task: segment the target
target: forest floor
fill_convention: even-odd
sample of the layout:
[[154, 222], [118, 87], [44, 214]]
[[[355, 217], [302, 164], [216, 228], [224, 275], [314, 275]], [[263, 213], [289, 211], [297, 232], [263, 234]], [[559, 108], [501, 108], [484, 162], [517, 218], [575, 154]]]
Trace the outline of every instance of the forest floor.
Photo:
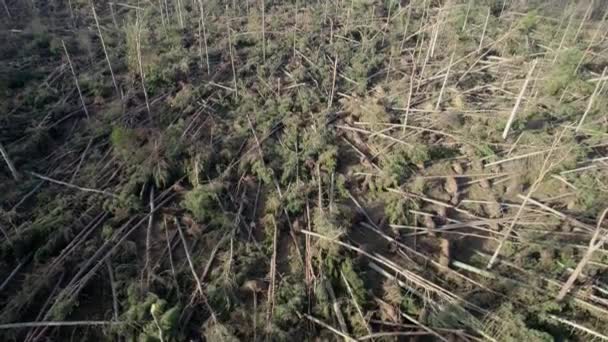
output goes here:
[[389, 0], [315, 1], [126, 0], [122, 2], [79, 0], [0, 0], [0, 338], [4, 341], [324, 341], [573, 341], [608, 340], [608, 222], [603, 222], [608, 208], [608, 74], [608, 10], [601, 1]]

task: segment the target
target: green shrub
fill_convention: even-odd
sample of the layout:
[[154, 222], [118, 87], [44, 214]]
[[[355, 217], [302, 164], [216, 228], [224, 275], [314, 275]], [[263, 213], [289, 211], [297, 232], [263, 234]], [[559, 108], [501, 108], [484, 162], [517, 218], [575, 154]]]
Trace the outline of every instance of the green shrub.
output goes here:
[[[316, 232], [330, 239], [340, 240], [347, 230], [338, 220], [336, 216], [332, 214], [319, 211], [314, 212], [313, 223]], [[320, 238], [317, 243], [321, 250], [325, 251], [331, 255], [336, 255], [340, 250], [340, 246], [332, 241], [328, 241]]]
[[296, 280], [288, 278], [283, 278], [277, 289], [275, 309], [273, 316], [275, 324], [284, 329], [288, 329], [293, 325], [297, 324], [299, 319], [297, 313], [305, 311], [306, 295], [306, 290], [304, 283], [301, 279]]
[[124, 161], [131, 163], [136, 163], [141, 162], [141, 157], [143, 157], [140, 152], [139, 148], [142, 144], [141, 140], [137, 136], [133, 130], [127, 128], [119, 127], [114, 127], [111, 133], [110, 140], [115, 151], [118, 155]]
[[404, 197], [403, 195], [391, 192], [388, 192], [382, 196], [384, 200], [384, 212], [390, 224], [400, 224], [402, 225], [415, 224], [412, 214], [409, 211], [410, 209], [419, 210], [419, 204], [415, 201], [411, 199]]
[[[382, 169], [380, 178], [378, 180], [380, 187], [398, 187], [404, 183], [409, 176], [413, 173], [414, 169], [410, 157], [409, 158], [410, 153], [405, 149], [397, 149], [383, 159], [382, 160], [381, 165]], [[428, 157], [425, 149], [420, 149], [416, 150], [413, 150], [415, 156], [419, 161], [423, 153], [425, 161]]]
[[240, 341], [234, 334], [233, 330], [227, 326], [219, 323], [212, 323], [207, 326], [204, 330], [204, 334], [206, 341], [211, 342], [238, 342]]
[[582, 52], [576, 48], [570, 48], [560, 52], [555, 66], [550, 70], [549, 74], [544, 82], [544, 90], [550, 95], [557, 95], [579, 77], [575, 72], [577, 64], [582, 56]]
[[187, 192], [181, 205], [190, 212], [197, 221], [207, 221], [212, 219], [218, 214], [216, 213], [217, 207], [217, 199], [216, 197], [223, 188], [222, 184], [214, 183], [210, 183], [205, 185], [200, 185]]
[[606, 182], [608, 182], [608, 178], [605, 174], [605, 172], [599, 171], [592, 171], [575, 179], [573, 183], [577, 188], [576, 209], [580, 210], [591, 217], [595, 217], [606, 207], [606, 203], [608, 203], [608, 190], [605, 186]]
[[506, 303], [501, 305], [495, 313], [495, 315], [499, 317], [499, 321], [490, 321], [485, 330], [491, 331], [491, 336], [500, 341], [510, 342], [527, 341], [544, 341], [549, 342], [554, 340], [550, 334], [536, 330], [526, 325], [526, 318], [523, 314], [519, 313], [519, 309], [516, 310], [511, 303]]

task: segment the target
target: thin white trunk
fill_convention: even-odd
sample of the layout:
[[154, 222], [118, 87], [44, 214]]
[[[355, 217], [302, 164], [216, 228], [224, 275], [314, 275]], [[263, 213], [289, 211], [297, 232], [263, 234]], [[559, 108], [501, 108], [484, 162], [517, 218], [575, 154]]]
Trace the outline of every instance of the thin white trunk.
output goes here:
[[468, 18], [471, 6], [473, 0], [469, 0], [467, 7], [463, 24], [462, 31], [465, 31], [468, 20]]
[[412, 59], [412, 69], [410, 77], [409, 91], [407, 100], [406, 111], [404, 115], [403, 126], [403, 132], [405, 135], [406, 128], [408, 124], [409, 113], [411, 105], [411, 101], [413, 90], [413, 86], [416, 69], [416, 61], [413, 55], [410, 54]]
[[530, 80], [538, 60], [534, 60], [527, 75], [518, 97], [514, 106], [511, 113], [502, 135], [503, 139], [506, 139], [509, 131], [519, 107], [522, 99], [523, 99], [527, 86]]
[[105, 56], [110, 71], [113, 84], [118, 95], [122, 97], [122, 94], [117, 84], [115, 77], [106, 47], [101, 30], [93, 1], [91, 1], [91, 5], [94, 18], [100, 39]]
[[184, 22], [182, 13], [182, 9], [181, 0], [177, 0], [177, 7], [178, 17], [180, 25], [180, 28], [184, 29]]
[[16, 181], [20, 181], [20, 176], [9, 157], [8, 154], [2, 144], [0, 142], [0, 153], [5, 161], [13, 177]]
[[328, 109], [330, 109], [333, 103], [333, 98], [335, 93], [335, 89], [337, 70], [337, 66], [338, 60], [337, 55], [334, 62], [333, 78], [332, 83], [332, 88], [330, 96], [328, 103]]
[[162, 24], [166, 29], [166, 23], [164, 15], [164, 9], [163, 5], [162, 0], [159, 0], [159, 7], [161, 19]]
[[573, 43], [577, 43], [576, 42], [581, 31], [592, 9], [594, 1], [592, 0], [587, 8], [575, 35], [573, 39]]
[[563, 34], [559, 44], [555, 52], [554, 59], [553, 57], [552, 64], [554, 64], [555, 63], [563, 46], [566, 39], [566, 37], [572, 23], [575, 14], [571, 14], [566, 27]]
[[262, 21], [261, 25], [262, 33], [262, 42], [263, 58], [264, 64], [266, 61], [266, 55], [265, 36], [265, 0], [261, 0], [262, 4], [261, 8], [262, 12]]
[[406, 39], [411, 17], [411, 8], [412, 8], [411, 4], [412, 3], [408, 4], [408, 10], [405, 27], [404, 28], [403, 37], [401, 42], [400, 49], [403, 50], [404, 48]]
[[570, 290], [574, 283], [583, 271], [585, 266], [591, 259], [594, 253], [602, 247], [608, 238], [608, 234], [606, 234], [599, 240], [602, 229], [601, 225], [608, 212], [608, 208], [603, 211], [597, 223], [596, 230], [589, 244], [589, 248], [583, 257], [578, 264], [576, 268], [572, 273], [569, 278], [566, 282], [562, 287], [557, 297], [558, 301], [562, 300], [567, 294]]
[[231, 29], [229, 25], [228, 30], [228, 36], [229, 48], [233, 77], [233, 81], [235, 98], [239, 97], [238, 96], [238, 92], [237, 79], [235, 66], [234, 61], [234, 57], [231, 34]]
[[188, 264], [191, 272], [195, 281], [196, 288], [200, 295], [204, 297], [205, 295], [203, 289], [202, 284], [198, 275], [195, 270], [194, 264], [190, 255], [189, 248], [181, 227], [176, 217], [175, 222], [176, 226], [182, 243]]
[[151, 112], [149, 104], [148, 95], [145, 86], [145, 77], [143, 69], [141, 53], [141, 29], [140, 24], [138, 19], [136, 24], [137, 32], [137, 36], [136, 45], [137, 49], [138, 63], [140, 75], [146, 106], [148, 114], [150, 119], [152, 119]]
[[606, 19], [608, 15], [608, 9], [607, 9], [600, 22], [598, 29], [596, 29], [588, 45], [580, 59], [575, 69], [573, 74], [577, 75], [576, 74], [583, 63], [586, 56], [591, 50], [592, 46], [593, 46], [595, 41], [601, 32], [603, 32], [603, 27]]
[[4, 8], [6, 12], [8, 17], [10, 18], [12, 17], [9, 9], [7, 5], [5, 0], [2, 0], [2, 3]]
[[202, 29], [202, 37], [204, 45], [205, 59], [207, 69], [207, 73], [209, 76], [210, 72], [210, 68], [208, 52], [207, 38], [205, 22], [205, 14], [202, 0], [199, 0], [199, 7], [200, 17]]
[[[584, 121], [591, 110], [593, 106], [594, 101], [598, 94], [601, 92], [603, 83], [602, 81], [598, 81], [594, 90], [594, 91], [590, 97], [585, 111], [578, 124], [575, 130], [577, 132], [580, 130], [584, 122]], [[600, 78], [602, 78], [606, 75], [607, 68], [605, 67]]]
[[435, 111], [439, 110], [439, 107], [441, 102], [445, 87], [449, 78], [450, 71], [453, 63], [454, 53], [452, 53], [448, 67], [439, 95], [435, 108]]
[[488, 23], [490, 15], [490, 9], [488, 9], [488, 12], [485, 21], [481, 37], [478, 49], [478, 52], [481, 51], [483, 44], [484, 39], [487, 28]]
[[74, 69], [68, 52], [64, 41], [62, 39], [62, 45], [65, 53], [75, 82], [83, 108], [84, 111], [87, 117], [88, 119], [89, 117], [89, 113], [86, 106], [85, 101], [82, 94], [76, 74]]

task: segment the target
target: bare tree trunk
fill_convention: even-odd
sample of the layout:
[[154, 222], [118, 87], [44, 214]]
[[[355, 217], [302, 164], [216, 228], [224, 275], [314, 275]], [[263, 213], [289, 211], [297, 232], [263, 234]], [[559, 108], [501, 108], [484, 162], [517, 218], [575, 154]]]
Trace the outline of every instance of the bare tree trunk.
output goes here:
[[181, 30], [182, 29], [184, 28], [184, 22], [182, 12], [182, 5], [180, 0], [177, 0], [177, 4], [176, 5], [178, 14], [178, 18]]
[[511, 113], [502, 135], [503, 139], [507, 138], [509, 130], [513, 122], [518, 109], [522, 99], [523, 99], [527, 86], [533, 74], [535, 67], [537, 63], [537, 60], [534, 60], [529, 70], [523, 85], [517, 98], [514, 106]]
[[332, 87], [330, 97], [328, 103], [328, 109], [330, 109], [333, 103], [333, 98], [335, 93], [336, 77], [337, 73], [337, 69], [338, 57], [336, 56], [334, 61], [333, 76], [332, 83]]
[[485, 21], [482, 33], [480, 40], [479, 46], [478, 48], [478, 52], [481, 51], [482, 47], [483, 47], [483, 43], [487, 27], [490, 15], [491, 13], [489, 8], [488, 11]]
[[73, 66], [66, 46], [64, 41], [62, 39], [62, 45], [69, 65], [77, 88], [82, 105], [84, 111], [87, 118], [89, 118], [89, 113], [86, 106], [84, 98], [82, 94], [77, 75], [76, 76], [75, 70]]
[[238, 87], [237, 83], [235, 66], [234, 61], [234, 57], [231, 34], [231, 28], [229, 24], [228, 27], [228, 40], [231, 65], [233, 77], [234, 93], [235, 99], [238, 98]]
[[20, 176], [9, 157], [8, 154], [4, 148], [4, 147], [0, 142], [0, 152], [8, 167], [11, 172], [12, 175], [15, 180], [18, 181], [20, 180]]
[[[601, 80], [599, 81], [598, 81], [594, 90], [594, 91], [590, 97], [585, 111], [582, 116], [574, 132], [578, 132], [581, 128], [587, 116], [593, 107], [594, 100], [603, 89], [603, 81]], [[606, 74], [608, 67], [605, 67], [599, 79], [603, 79]]]
[[12, 18], [11, 13], [5, 1], [6, 0], [2, 0], [2, 3], [5, 10], [9, 19]]
[[590, 242], [588, 250], [578, 264], [576, 268], [562, 287], [556, 299], [559, 301], [563, 299], [567, 294], [570, 290], [574, 283], [583, 271], [586, 264], [590, 261], [592, 257], [594, 252], [601, 248], [608, 239], [608, 233], [603, 236], [599, 241], [597, 241], [599, 237], [601, 230], [601, 224], [605, 217], [608, 212], [608, 208], [603, 211], [603, 212], [598, 221], [595, 233]]
[[[118, 96], [122, 98], [122, 94], [117, 84], [110, 60], [103, 37], [101, 29], [99, 23], [95, 8], [94, 3], [92, 0], [91, 3], [92, 11], [98, 32], [103, 50], [104, 52], [109, 69], [111, 75], [112, 81]], [[161, 16], [162, 18], [162, 14], [161, 12]]]
[[136, 21], [137, 35], [136, 43], [137, 51], [138, 63], [141, 81], [147, 110], [150, 120], [152, 120], [152, 117], [149, 103], [148, 96], [145, 85], [145, 75], [143, 69], [141, 51], [141, 25], [139, 21], [139, 13]]
[[264, 64], [266, 61], [266, 52], [265, 33], [265, 0], [262, 0], [261, 3], [262, 21], [261, 25], [262, 37], [262, 44], [263, 58]]
[[206, 29], [205, 24], [205, 14], [203, 5], [202, 0], [198, 1], [199, 5], [200, 23], [201, 24], [200, 28], [202, 29], [202, 38], [204, 43], [205, 59], [207, 70], [207, 75], [211, 74], [210, 73], [210, 68], [208, 52], [207, 37]]

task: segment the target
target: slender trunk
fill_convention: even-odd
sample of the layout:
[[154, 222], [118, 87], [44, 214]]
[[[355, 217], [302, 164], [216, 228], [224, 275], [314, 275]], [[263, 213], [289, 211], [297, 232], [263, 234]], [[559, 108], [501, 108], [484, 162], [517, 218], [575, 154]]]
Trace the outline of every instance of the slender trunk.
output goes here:
[[146, 285], [146, 289], [148, 289], [150, 284], [151, 274], [152, 274], [150, 261], [151, 259], [151, 245], [152, 233], [154, 214], [154, 186], [150, 187], [149, 202], [150, 214], [148, 220], [148, 224], [146, 232], [145, 263]]
[[205, 58], [206, 65], [207, 69], [207, 73], [209, 76], [210, 72], [210, 68], [208, 51], [207, 36], [205, 22], [205, 13], [202, 0], [199, 0], [199, 10], [201, 23], [202, 31], [202, 37], [204, 46]]
[[257, 292], [255, 291], [253, 291], [253, 312], [252, 316], [253, 320], [253, 342], [256, 342], [257, 340]]
[[2, 156], [8, 167], [13, 177], [16, 181], [20, 181], [20, 175], [16, 169], [14, 165], [10, 159], [7, 152], [2, 144], [0, 142], [0, 154], [2, 154]]
[[488, 23], [490, 15], [490, 9], [488, 9], [488, 12], [485, 21], [482, 33], [480, 40], [479, 46], [478, 48], [478, 52], [481, 51], [483, 44], [484, 39], [487, 28]]
[[5, 0], [2, 0], [2, 3], [5, 10], [9, 19], [12, 17], [11, 14], [11, 13], [7, 5]]
[[200, 278], [196, 272], [189, 250], [184, 234], [177, 218], [175, 218], [175, 224], [177, 228], [182, 244], [190, 270], [195, 281], [196, 289], [203, 298], [205, 295], [201, 282]]
[[596, 39], [603, 30], [604, 23], [608, 15], [608, 8], [600, 21], [598, 29], [596, 29], [587, 47], [581, 57], [573, 73], [575, 76], [578, 71], [580, 67], [583, 63], [586, 56], [591, 50], [594, 43]]
[[74, 22], [74, 17], [73, 8], [71, 0], [68, 0], [69, 9], [70, 13], [70, 17], [72, 21], [73, 24]]
[[513, 122], [518, 109], [522, 99], [523, 99], [527, 86], [532, 76], [534, 70], [538, 60], [534, 60], [531, 66], [518, 97], [514, 106], [511, 113], [502, 135], [503, 139], [506, 139], [510, 128]]
[[391, 13], [392, 7], [390, 3], [388, 5], [387, 19], [385, 23], [385, 26], [383, 30], [382, 45], [384, 45], [386, 34], [389, 28], [391, 16]]
[[468, 20], [468, 17], [469, 15], [472, 2], [472, 0], [469, 0], [467, 7], [463, 24], [462, 30], [463, 32], [465, 31]]
[[167, 23], [170, 24], [170, 13], [169, 9], [168, 2], [167, 0], [163, 0], [164, 2], [165, 9], [165, 13], [167, 17]]
[[400, 49], [403, 50], [405, 45], [408, 30], [411, 18], [411, 8], [412, 8], [411, 4], [412, 3], [408, 4], [408, 10], [405, 27], [404, 28], [403, 37], [401, 42]]
[[233, 82], [235, 98], [235, 100], [238, 96], [237, 78], [236, 73], [234, 61], [234, 57], [231, 34], [231, 29], [229, 25], [228, 28], [228, 38], [229, 48], [233, 78]]
[[568, 32], [572, 23], [573, 17], [574, 19], [574, 14], [571, 14], [566, 27], [563, 34], [557, 49], [555, 49], [555, 54], [551, 64], [555, 63], [558, 57], [564, 43], [566, 39], [567, 35]]
[[116, 29], [120, 29], [119, 28], [116, 18], [114, 10], [114, 4], [110, 2], [109, 5], [111, 17]]
[[581, 31], [592, 9], [594, 1], [592, 1], [594, 0], [590, 1], [589, 5], [586, 10], [584, 15], [578, 28], [573, 39], [573, 43], [577, 43], [576, 42]]
[[184, 27], [184, 22], [182, 13], [182, 9], [181, 0], [177, 0], [177, 6], [178, 17], [180, 25], [180, 28], [183, 29]]
[[406, 107], [406, 111], [404, 115], [403, 126], [403, 133], [404, 135], [408, 124], [409, 113], [410, 109], [413, 90], [414, 76], [415, 78], [416, 68], [416, 61], [413, 55], [410, 53], [412, 61], [412, 68], [410, 78], [409, 90]]
[[335, 57], [333, 74], [332, 87], [330, 97], [328, 103], [328, 109], [330, 109], [333, 103], [333, 99], [335, 92], [336, 78], [337, 72], [337, 68], [338, 58], [337, 56]]
[[298, 0], [296, 0], [295, 6], [294, 19], [294, 24], [293, 43], [293, 57], [295, 60], [296, 52], [296, 41], [297, 31], [298, 25], [297, 27], [298, 21], [297, 22], [298, 16]]
[[[591, 110], [595, 99], [602, 90], [603, 89], [602, 85], [604, 82], [600, 80], [601, 81], [598, 81], [594, 90], [594, 91], [590, 97], [585, 111], [575, 130], [577, 132], [580, 130], [588, 114]], [[606, 72], [608, 68], [605, 67], [602, 73], [600, 78], [603, 78], [606, 74]]]
[[499, 17], [503, 17], [502, 16], [504, 12], [504, 10], [506, 6], [507, 0], [503, 0], [503, 1], [500, 13], [499, 12]]
[[448, 80], [452, 64], [453, 64], [454, 54], [453, 52], [448, 66], [448, 67], [439, 95], [435, 108], [436, 111], [439, 110], [440, 105], [444, 91], [446, 85]]
[[149, 104], [148, 96], [145, 85], [145, 77], [143, 69], [141, 53], [141, 29], [140, 24], [138, 19], [136, 24], [137, 34], [136, 47], [137, 49], [138, 63], [142, 88], [144, 95], [147, 110], [150, 120], [152, 120], [151, 110]]
[[119, 308], [117, 298], [116, 290], [115, 281], [111, 264], [109, 260], [106, 260], [105, 262], [107, 269], [110, 283], [113, 300], [113, 320], [118, 322], [119, 318]]
[[599, 236], [601, 231], [601, 225], [608, 212], [608, 208], [603, 211], [603, 212], [598, 221], [597, 224], [596, 230], [589, 244], [589, 248], [567, 281], [563, 286], [560, 291], [557, 297], [558, 301], [562, 300], [567, 294], [574, 283], [583, 271], [585, 266], [591, 259], [595, 251], [601, 248], [608, 239], [608, 234], [606, 234], [598, 241]]
[[166, 29], [166, 23], [164, 15], [164, 9], [162, 1], [163, 0], [159, 0], [159, 7], [161, 19], [162, 24], [165, 29]]
[[264, 64], [266, 61], [266, 55], [265, 36], [265, 0], [261, 0], [262, 4], [261, 8], [262, 12], [262, 21], [261, 25], [262, 33], [262, 42], [263, 58]]
[[272, 221], [274, 228], [273, 240], [272, 247], [272, 254], [270, 266], [270, 283], [268, 289], [268, 293], [267, 322], [267, 326], [270, 327], [272, 319], [274, 308], [275, 291], [276, 279], [276, 271], [277, 251], [277, 247], [278, 229], [273, 215], [272, 217]]
[[122, 97], [122, 95], [117, 84], [115, 77], [106, 47], [101, 30], [98, 19], [93, 1], [91, 1], [91, 5], [94, 18], [100, 39], [101, 43], [105, 56], [110, 71], [113, 84], [118, 95]]
[[87, 118], [89, 118], [89, 113], [86, 106], [85, 101], [82, 94], [76, 74], [74, 69], [68, 52], [64, 41], [62, 39], [62, 45], [68, 61], [68, 63], [70, 67], [79, 95], [83, 109]]

